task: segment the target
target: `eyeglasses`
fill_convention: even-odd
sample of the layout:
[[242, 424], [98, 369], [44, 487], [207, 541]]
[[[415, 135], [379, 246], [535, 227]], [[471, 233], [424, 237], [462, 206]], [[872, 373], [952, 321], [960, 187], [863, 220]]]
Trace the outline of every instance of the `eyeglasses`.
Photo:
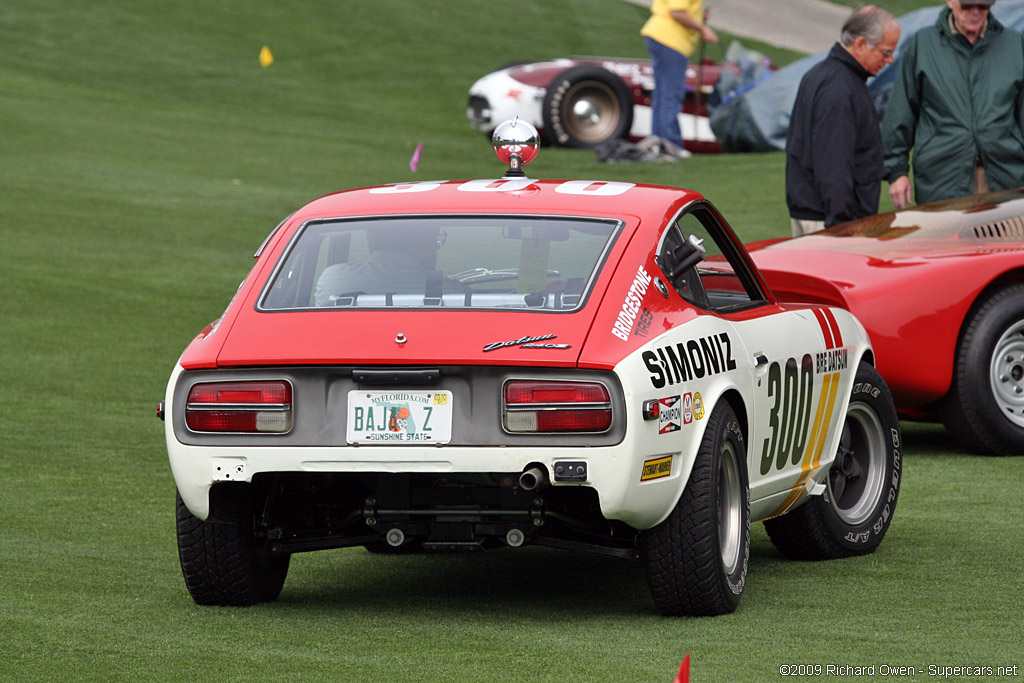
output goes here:
[[960, 8], [965, 11], [977, 10], [978, 11], [986, 11], [990, 9], [990, 5], [986, 4], [976, 3], [960, 3]]
[[893, 56], [895, 51], [888, 49], [879, 49], [880, 54], [887, 59]]

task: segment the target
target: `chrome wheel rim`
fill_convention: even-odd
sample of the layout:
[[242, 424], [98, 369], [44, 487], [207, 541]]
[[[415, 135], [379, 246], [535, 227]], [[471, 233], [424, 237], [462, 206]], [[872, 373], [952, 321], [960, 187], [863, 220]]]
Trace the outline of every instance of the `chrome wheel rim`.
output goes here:
[[718, 484], [719, 516], [718, 520], [721, 555], [726, 574], [731, 574], [739, 567], [742, 542], [743, 494], [737, 452], [731, 443], [725, 443], [721, 453], [721, 465]]
[[1009, 327], [996, 343], [990, 361], [990, 380], [993, 396], [1001, 413], [1017, 426], [1024, 427], [1024, 321], [1018, 321]]
[[884, 429], [876, 413], [863, 403], [856, 402], [850, 404], [844, 424], [837, 455], [830, 469], [828, 479], [828, 495], [833, 507], [843, 521], [851, 525], [859, 525], [871, 516], [882, 494], [886, 459], [887, 455]]
[[564, 97], [568, 105], [564, 113], [563, 122], [567, 133], [581, 142], [589, 144], [601, 143], [613, 135], [622, 115], [617, 97], [611, 87], [597, 82], [584, 82], [572, 87]]

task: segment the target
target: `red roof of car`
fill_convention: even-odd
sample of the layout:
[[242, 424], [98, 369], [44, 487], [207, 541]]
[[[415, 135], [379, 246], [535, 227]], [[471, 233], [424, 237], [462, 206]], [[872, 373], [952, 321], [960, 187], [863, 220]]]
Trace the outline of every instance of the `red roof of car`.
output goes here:
[[[181, 357], [185, 368], [296, 364], [450, 364], [482, 362], [513, 365], [610, 367], [624, 355], [620, 344], [610, 356], [598, 346], [583, 350], [602, 299], [610, 289], [626, 291], [640, 264], [652, 250], [662, 227], [686, 204], [703, 198], [698, 193], [676, 188], [607, 181], [571, 181], [511, 179], [406, 183], [343, 191], [314, 200], [294, 213], [267, 241], [258, 260], [215, 329], [197, 338]], [[296, 230], [310, 220], [353, 217], [440, 214], [523, 214], [577, 216], [620, 220], [623, 226], [585, 306], [576, 312], [436, 310], [332, 310], [258, 311], [256, 304], [266, 281]], [[514, 341], [527, 337], [542, 337], [557, 348], [525, 348], [519, 343], [487, 352], [482, 349], [497, 342]], [[617, 268], [638, 231], [649, 233], [625, 268]]]

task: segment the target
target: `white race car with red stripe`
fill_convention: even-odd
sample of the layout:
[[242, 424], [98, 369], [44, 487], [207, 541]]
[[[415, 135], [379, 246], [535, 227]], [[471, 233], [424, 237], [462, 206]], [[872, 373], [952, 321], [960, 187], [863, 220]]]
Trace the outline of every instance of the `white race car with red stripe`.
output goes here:
[[[482, 77], [470, 87], [466, 118], [475, 129], [490, 136], [497, 125], [515, 115], [538, 128], [545, 143], [557, 146], [593, 148], [616, 139], [640, 140], [651, 134], [651, 96], [654, 86], [653, 68], [648, 60], [617, 58], [576, 58], [516, 63]], [[724, 69], [739, 73], [737, 63], [722, 65], [706, 58], [703, 63], [690, 64], [686, 74], [687, 90], [678, 118], [684, 147], [690, 152], [709, 153], [722, 151], [708, 119], [707, 100]]]
[[346, 191], [315, 200], [275, 228], [224, 314], [190, 343], [173, 370], [161, 408], [172, 470], [178, 491], [178, 541], [186, 586], [199, 604], [247, 604], [274, 599], [282, 589], [292, 553], [357, 545], [378, 552], [513, 548], [531, 544], [610, 555], [644, 563], [656, 607], [664, 614], [717, 614], [735, 610], [746, 582], [750, 523], [763, 520], [776, 547], [792, 558], [833, 558], [873, 552], [890, 524], [901, 482], [900, 432], [890, 393], [874, 368], [874, 356], [864, 329], [848, 311], [821, 305], [788, 305], [777, 300], [716, 208], [694, 191], [624, 182], [534, 180], [513, 171], [537, 152], [535, 135], [521, 121], [500, 132], [498, 151], [515, 169], [501, 179], [405, 183]]

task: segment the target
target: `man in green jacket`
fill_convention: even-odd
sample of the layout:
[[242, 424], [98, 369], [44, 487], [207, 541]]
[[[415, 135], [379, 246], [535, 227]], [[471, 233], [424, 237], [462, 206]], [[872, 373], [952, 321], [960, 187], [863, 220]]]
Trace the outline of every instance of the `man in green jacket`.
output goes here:
[[922, 29], [909, 39], [900, 58], [899, 68], [883, 120], [886, 176], [892, 201], [898, 209], [912, 204], [909, 156], [913, 148], [914, 188], [918, 204], [976, 193], [1013, 188], [1024, 185], [1024, 36], [1005, 27], [988, 12], [994, 1], [946, 0], [948, 7], [941, 10], [936, 25]]

